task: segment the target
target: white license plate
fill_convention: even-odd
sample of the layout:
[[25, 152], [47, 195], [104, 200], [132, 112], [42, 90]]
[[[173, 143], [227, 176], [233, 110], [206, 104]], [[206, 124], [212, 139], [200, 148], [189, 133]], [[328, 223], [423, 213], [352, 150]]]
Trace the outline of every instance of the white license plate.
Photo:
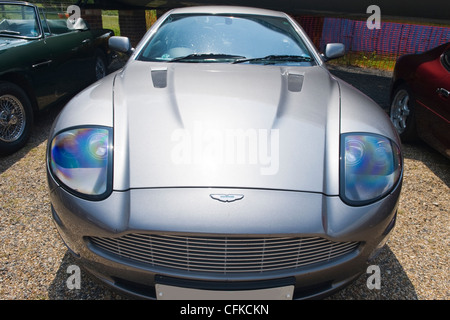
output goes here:
[[294, 289], [294, 285], [273, 288], [252, 290], [230, 291], [204, 290], [180, 287], [158, 284], [155, 285], [157, 300], [292, 300]]

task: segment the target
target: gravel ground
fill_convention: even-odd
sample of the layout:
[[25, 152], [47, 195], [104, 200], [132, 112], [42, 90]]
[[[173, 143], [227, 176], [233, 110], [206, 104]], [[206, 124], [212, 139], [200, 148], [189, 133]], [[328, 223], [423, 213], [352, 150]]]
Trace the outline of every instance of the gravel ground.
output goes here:
[[[68, 277], [67, 268], [76, 263], [66, 249], [59, 237], [51, 219], [45, 168], [45, 152], [49, 127], [61, 108], [56, 108], [38, 117], [30, 142], [24, 149], [13, 155], [0, 159], [0, 300], [18, 300], [119, 299], [125, 298], [94, 281], [83, 270], [81, 274], [81, 289], [69, 290], [66, 284]], [[425, 145], [419, 143], [414, 145], [403, 145], [405, 160], [405, 175], [397, 222], [391, 238], [373, 264], [379, 265], [381, 274], [381, 288], [369, 290], [366, 284], [369, 274], [364, 274], [355, 282], [327, 299], [389, 300], [448, 300], [450, 296], [449, 289], [449, 255], [450, 161]], [[389, 72], [371, 71], [354, 68], [333, 67], [332, 72], [362, 90], [380, 104], [383, 108], [387, 107], [387, 98], [390, 76]]]

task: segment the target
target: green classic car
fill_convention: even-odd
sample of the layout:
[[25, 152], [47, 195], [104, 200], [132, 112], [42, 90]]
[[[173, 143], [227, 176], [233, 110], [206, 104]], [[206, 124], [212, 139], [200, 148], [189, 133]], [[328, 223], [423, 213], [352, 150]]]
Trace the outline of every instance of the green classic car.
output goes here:
[[75, 94], [83, 88], [105, 76], [110, 55], [108, 47], [108, 39], [113, 35], [113, 31], [104, 29], [94, 30], [89, 28], [86, 22], [79, 16], [72, 15], [65, 12], [57, 12], [25, 2], [7, 1], [0, 1], [0, 155], [6, 155], [15, 152], [24, 146], [29, 138], [34, 116], [38, 111], [51, 106]]

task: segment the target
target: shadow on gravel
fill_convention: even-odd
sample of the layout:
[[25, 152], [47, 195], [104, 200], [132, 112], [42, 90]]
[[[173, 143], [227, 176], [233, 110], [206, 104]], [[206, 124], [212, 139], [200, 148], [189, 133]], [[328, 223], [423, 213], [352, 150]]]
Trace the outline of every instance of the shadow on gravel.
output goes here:
[[391, 72], [372, 69], [367, 69], [355, 67], [328, 66], [329, 71], [334, 75], [348, 83], [362, 92], [379, 104], [381, 108], [387, 111], [390, 103], [389, 99], [390, 91], [390, 85], [392, 74]]
[[402, 147], [404, 158], [409, 159], [420, 161], [424, 164], [438, 177], [445, 183], [447, 187], [450, 187], [450, 160], [431, 147], [422, 141], [418, 141], [414, 143], [403, 144]]
[[[373, 273], [363, 274], [354, 282], [345, 288], [325, 300], [418, 300], [414, 287], [408, 278], [401, 265], [387, 244], [371, 264], [379, 266], [381, 274], [381, 289], [371, 289], [367, 288], [367, 280]], [[130, 299], [129, 296], [119, 294], [100, 282], [94, 278], [80, 267], [81, 275], [80, 289], [69, 289], [67, 283], [73, 273], [68, 270], [69, 266], [77, 266], [77, 260], [67, 251], [62, 260], [59, 268], [48, 290], [48, 298], [52, 300], [113, 300]]]
[[[69, 251], [66, 251], [59, 268], [55, 275], [55, 277], [50, 285], [48, 289], [48, 298], [51, 300], [112, 300], [127, 299], [127, 297], [119, 295], [97, 280], [95, 279], [80, 266], [78, 262]], [[69, 289], [67, 282], [73, 278], [70, 278], [73, 273], [68, 268], [71, 266], [76, 266], [80, 267], [81, 280], [80, 283], [80, 289], [72, 288], [74, 289]]]
[[369, 265], [377, 265], [380, 269], [381, 289], [369, 289], [367, 285], [368, 280], [371, 281], [370, 277], [374, 272], [364, 273], [354, 282], [342, 290], [327, 298], [327, 300], [418, 300], [417, 294], [412, 283], [398, 260], [387, 244], [383, 248], [379, 254]]

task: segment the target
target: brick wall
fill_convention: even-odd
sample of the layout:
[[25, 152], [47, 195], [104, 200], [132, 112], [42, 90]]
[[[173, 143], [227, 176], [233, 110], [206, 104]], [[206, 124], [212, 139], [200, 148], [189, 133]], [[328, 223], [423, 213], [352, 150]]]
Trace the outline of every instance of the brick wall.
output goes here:
[[146, 16], [144, 10], [119, 10], [119, 22], [121, 33], [121, 35], [129, 38], [131, 43], [134, 48], [145, 34], [147, 30], [146, 25]]
[[88, 23], [91, 28], [92, 29], [96, 29], [103, 28], [102, 17], [102, 10], [98, 9], [82, 9], [81, 13], [81, 17]]

